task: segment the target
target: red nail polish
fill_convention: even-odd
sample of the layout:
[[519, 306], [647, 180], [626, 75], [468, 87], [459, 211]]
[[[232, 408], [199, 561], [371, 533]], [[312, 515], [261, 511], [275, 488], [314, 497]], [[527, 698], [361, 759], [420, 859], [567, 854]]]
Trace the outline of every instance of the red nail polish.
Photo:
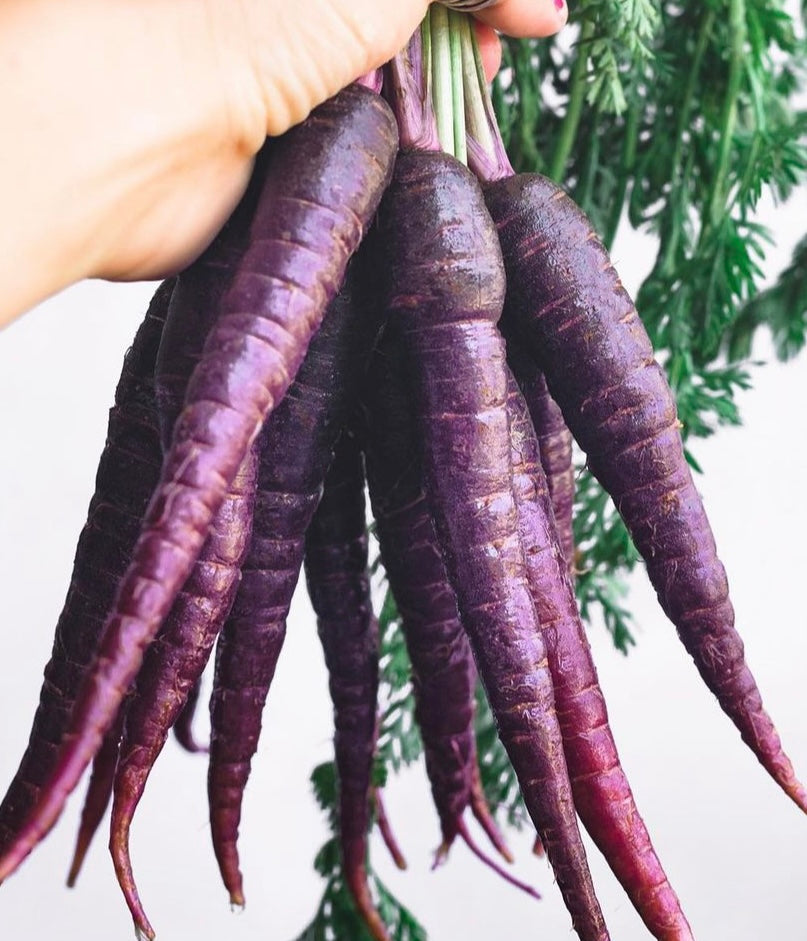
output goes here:
[[565, 0], [554, 0], [555, 9], [560, 10], [565, 6]]

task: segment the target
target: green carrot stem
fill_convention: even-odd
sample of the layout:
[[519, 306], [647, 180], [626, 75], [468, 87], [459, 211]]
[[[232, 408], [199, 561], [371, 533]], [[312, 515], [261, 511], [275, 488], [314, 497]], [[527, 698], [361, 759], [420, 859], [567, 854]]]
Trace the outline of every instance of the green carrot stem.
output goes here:
[[467, 165], [468, 160], [467, 155], [465, 118], [462, 43], [462, 34], [464, 26], [468, 27], [468, 15], [449, 9], [449, 40], [451, 64], [454, 150], [454, 156], [463, 163]]
[[[715, 14], [713, 9], [708, 9], [701, 22], [682, 100], [679, 107], [674, 136], [674, 147], [669, 176], [671, 191], [668, 201], [669, 206], [678, 201], [676, 194], [682, 194], [684, 179], [681, 170], [684, 154], [684, 135], [690, 124], [692, 104], [700, 81], [701, 66], [714, 24]], [[654, 271], [662, 274], [669, 275], [674, 266], [676, 253], [681, 227], [674, 222], [676, 216], [675, 212], [668, 211], [662, 225], [660, 236], [661, 245]]]
[[490, 181], [514, 175], [501, 137], [475, 33], [467, 20], [461, 35], [462, 57], [466, 127], [466, 136], [468, 147], [468, 163], [480, 179]]
[[449, 13], [446, 7], [434, 3], [427, 14], [430, 30], [431, 54], [432, 95], [439, 139], [444, 151], [453, 155], [455, 151], [453, 107], [452, 64], [449, 30]]
[[467, 131], [487, 154], [495, 156], [494, 140], [489, 125], [482, 89], [486, 89], [487, 83], [476, 37], [468, 17], [462, 17], [460, 33], [463, 83], [465, 87], [465, 117]]
[[426, 94], [432, 100], [432, 55], [430, 21], [430, 15], [428, 11], [420, 26], [420, 38], [422, 54], [422, 63]]
[[716, 172], [712, 184], [703, 222], [702, 231], [718, 226], [725, 212], [729, 186], [728, 184], [737, 118], [737, 104], [741, 88], [745, 58], [746, 32], [746, 15], [745, 0], [730, 0], [729, 13], [730, 48], [729, 69], [726, 93], [721, 114], [719, 153]]
[[[600, 136], [594, 134], [587, 148], [583, 161], [582, 169], [579, 173], [579, 181], [576, 188], [575, 199], [584, 212], [591, 213], [592, 209], [592, 200], [597, 172], [600, 161]], [[592, 125], [597, 128], [601, 116], [602, 110], [598, 103]]]
[[565, 115], [561, 125], [547, 175], [555, 182], [561, 182], [565, 168], [573, 147], [580, 121], [586, 92], [588, 57], [587, 45], [593, 35], [594, 25], [592, 21], [588, 20], [583, 23], [577, 45], [577, 54], [570, 78], [570, 91]]
[[621, 219], [625, 203], [629, 178], [633, 177], [638, 141], [638, 132], [640, 121], [640, 103], [638, 98], [627, 112], [623, 142], [623, 150], [617, 186], [612, 198], [610, 212], [606, 221], [603, 236], [603, 241], [606, 247], [610, 252]]

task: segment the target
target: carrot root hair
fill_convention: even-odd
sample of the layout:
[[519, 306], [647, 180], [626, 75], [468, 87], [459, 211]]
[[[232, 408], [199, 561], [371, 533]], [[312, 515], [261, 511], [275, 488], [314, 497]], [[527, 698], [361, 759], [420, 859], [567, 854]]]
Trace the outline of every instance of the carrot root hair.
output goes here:
[[394, 863], [399, 870], [403, 871], [407, 869], [408, 865], [390, 823], [383, 798], [382, 788], [375, 788], [373, 794], [376, 816], [376, 823], [384, 843]]
[[457, 825], [457, 832], [474, 855], [505, 881], [539, 901], [542, 897], [535, 888], [526, 883], [519, 880], [505, 870], [492, 858], [485, 853], [473, 839], [464, 820], [462, 818]]
[[505, 861], [511, 864], [516, 860], [506, 842], [502, 833], [493, 816], [484, 793], [478, 761], [474, 761], [473, 766], [470, 799], [470, 807], [475, 818], [496, 850]]

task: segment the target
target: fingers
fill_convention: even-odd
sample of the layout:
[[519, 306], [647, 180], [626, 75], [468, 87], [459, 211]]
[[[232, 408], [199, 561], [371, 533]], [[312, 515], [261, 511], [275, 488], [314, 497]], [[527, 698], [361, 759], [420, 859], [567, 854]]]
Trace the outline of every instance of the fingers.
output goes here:
[[475, 27], [479, 49], [486, 77], [488, 82], [492, 81], [501, 66], [502, 54], [501, 42], [498, 35], [492, 27], [477, 21]]
[[554, 34], [564, 25], [568, 17], [568, 10], [565, 0], [496, 0], [486, 3], [477, 11], [473, 9], [474, 5], [471, 0], [465, 3], [461, 0], [454, 6], [472, 11], [479, 20], [501, 32], [514, 37], [542, 37]]

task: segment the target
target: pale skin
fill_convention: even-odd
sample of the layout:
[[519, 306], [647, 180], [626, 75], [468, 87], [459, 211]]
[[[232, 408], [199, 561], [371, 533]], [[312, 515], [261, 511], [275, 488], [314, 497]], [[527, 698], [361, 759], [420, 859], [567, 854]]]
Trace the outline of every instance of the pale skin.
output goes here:
[[[427, 10], [429, 0], [69, 0], [0, 0], [0, 124], [5, 142], [0, 159], [0, 245], [0, 327], [59, 289], [87, 277], [127, 280], [155, 278], [183, 267], [205, 247], [237, 202], [249, 177], [253, 158], [267, 135], [277, 135], [305, 118], [311, 109], [359, 76], [387, 61], [408, 39]], [[568, 14], [560, 0], [500, 0], [477, 14], [487, 71], [492, 74], [498, 66], [499, 48], [494, 29], [516, 36], [548, 36], [560, 30]]]

